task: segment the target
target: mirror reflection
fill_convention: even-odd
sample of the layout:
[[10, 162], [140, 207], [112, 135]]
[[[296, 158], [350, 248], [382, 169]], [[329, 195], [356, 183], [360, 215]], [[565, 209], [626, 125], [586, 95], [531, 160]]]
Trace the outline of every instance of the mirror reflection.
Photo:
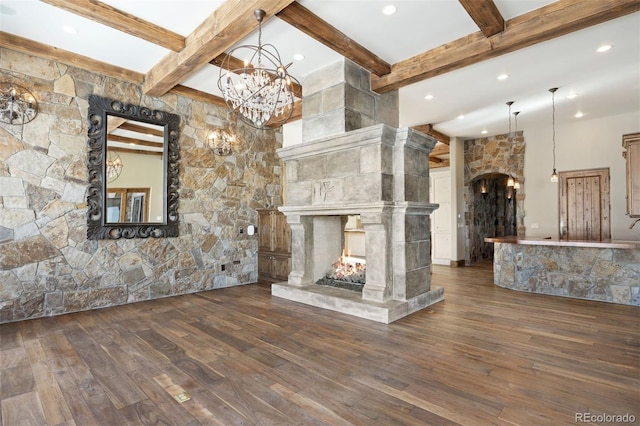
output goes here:
[[164, 223], [163, 192], [165, 185], [163, 169], [164, 165], [164, 130], [162, 126], [146, 123], [108, 114], [107, 120], [106, 185], [106, 223]]

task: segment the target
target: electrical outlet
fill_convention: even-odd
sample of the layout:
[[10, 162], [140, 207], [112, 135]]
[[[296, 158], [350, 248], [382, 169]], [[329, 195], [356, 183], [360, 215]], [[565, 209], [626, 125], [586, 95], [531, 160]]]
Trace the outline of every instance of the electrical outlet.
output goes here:
[[221, 271], [225, 271], [226, 267], [223, 263], [221, 266]]
[[242, 226], [241, 228], [240, 226], [239, 230], [239, 234], [243, 234], [244, 231]]
[[539, 224], [535, 223], [532, 223], [531, 226], [532, 229], [539, 229]]

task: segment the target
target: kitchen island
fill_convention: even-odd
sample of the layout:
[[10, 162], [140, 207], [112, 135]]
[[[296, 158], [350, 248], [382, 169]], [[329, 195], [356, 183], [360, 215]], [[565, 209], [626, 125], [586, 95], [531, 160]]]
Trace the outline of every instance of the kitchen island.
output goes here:
[[529, 292], [631, 305], [640, 306], [640, 241], [586, 241], [543, 238], [494, 237], [484, 239], [494, 244], [494, 283], [500, 287]]

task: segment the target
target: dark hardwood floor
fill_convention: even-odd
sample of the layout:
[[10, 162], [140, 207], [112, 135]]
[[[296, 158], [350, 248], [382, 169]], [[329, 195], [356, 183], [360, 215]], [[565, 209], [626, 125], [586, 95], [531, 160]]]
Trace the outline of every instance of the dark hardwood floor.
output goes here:
[[[433, 285], [445, 287], [445, 301], [389, 325], [376, 323], [272, 297], [267, 284], [257, 284], [55, 317], [0, 325], [0, 399], [1, 425], [237, 425], [347, 425], [404, 425], [553, 425], [576, 424], [576, 413], [635, 416], [636, 425], [640, 416], [640, 308], [515, 292], [493, 286], [490, 264], [462, 268], [434, 267]], [[179, 404], [173, 396], [186, 393], [191, 399]]]

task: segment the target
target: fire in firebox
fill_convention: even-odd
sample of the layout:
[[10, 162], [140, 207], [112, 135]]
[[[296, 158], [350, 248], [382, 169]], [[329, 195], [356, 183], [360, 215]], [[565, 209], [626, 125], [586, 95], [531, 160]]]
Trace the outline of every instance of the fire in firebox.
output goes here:
[[349, 256], [344, 254], [344, 248], [342, 254], [332, 265], [331, 268], [324, 277], [317, 281], [317, 284], [349, 289], [357, 291], [361, 291], [365, 283], [366, 273], [366, 263], [364, 259]]

